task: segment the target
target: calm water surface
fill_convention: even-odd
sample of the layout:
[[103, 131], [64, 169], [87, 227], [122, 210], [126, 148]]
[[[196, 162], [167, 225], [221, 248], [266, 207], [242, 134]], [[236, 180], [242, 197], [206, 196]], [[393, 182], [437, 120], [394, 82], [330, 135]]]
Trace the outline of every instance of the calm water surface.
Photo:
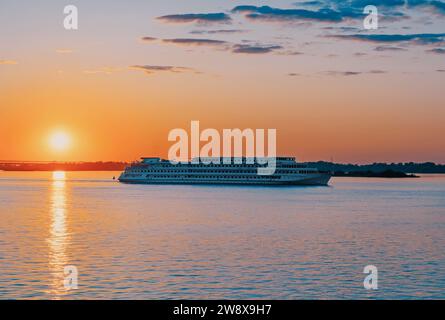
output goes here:
[[[335, 178], [330, 187], [287, 187], [175, 186], [125, 185], [111, 180], [115, 172], [19, 173], [0, 172], [0, 299], [28, 298], [153, 299], [242, 299], [359, 298], [445, 298], [445, 176], [424, 176], [419, 179], [399, 179]], [[379, 289], [371, 293], [363, 288], [363, 267], [374, 264], [379, 269]], [[77, 266], [79, 274], [79, 290], [65, 291], [63, 284], [63, 268], [68, 265]]]

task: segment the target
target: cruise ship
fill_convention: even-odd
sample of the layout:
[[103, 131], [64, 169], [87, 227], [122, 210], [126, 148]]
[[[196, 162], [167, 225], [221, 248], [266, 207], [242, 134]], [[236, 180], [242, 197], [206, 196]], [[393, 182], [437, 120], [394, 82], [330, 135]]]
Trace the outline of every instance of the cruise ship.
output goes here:
[[327, 185], [331, 177], [330, 172], [321, 172], [314, 168], [310, 168], [306, 165], [297, 163], [294, 157], [276, 157], [275, 160], [275, 169], [272, 174], [260, 174], [258, 171], [266, 169], [266, 165], [260, 161], [249, 159], [251, 158], [232, 158], [227, 162], [228, 158], [219, 158], [220, 161], [209, 161], [209, 159], [193, 159], [190, 162], [174, 164], [168, 160], [164, 160], [160, 158], [141, 158], [140, 162], [133, 163], [124, 170], [118, 180], [124, 183], [153, 184], [226, 184], [249, 185]]

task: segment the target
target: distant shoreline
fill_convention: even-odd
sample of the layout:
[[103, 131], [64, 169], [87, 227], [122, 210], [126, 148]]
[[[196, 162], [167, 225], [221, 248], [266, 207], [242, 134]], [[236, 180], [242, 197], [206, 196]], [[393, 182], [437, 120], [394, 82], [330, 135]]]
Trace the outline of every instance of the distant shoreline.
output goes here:
[[[385, 163], [378, 163], [362, 165], [350, 164], [342, 164], [320, 161], [318, 162], [305, 162], [309, 167], [313, 167], [323, 171], [332, 172], [334, 177], [358, 177], [381, 178], [418, 178], [418, 174], [445, 174], [445, 165], [436, 164], [431, 162], [421, 163], [393, 163], [389, 164]], [[101, 172], [122, 171], [132, 163], [124, 162], [115, 162], [111, 161], [105, 162], [18, 162], [0, 162], [0, 171], [13, 172], [50, 172], [55, 171], [82, 172], [103, 171]]]
[[[421, 176], [414, 174], [407, 174], [400, 172], [395, 171], [390, 174], [383, 172], [361, 173], [340, 173], [336, 172], [331, 176], [341, 178], [346, 177], [376, 178], [390, 179], [395, 178], [421, 178]], [[80, 169], [70, 170], [61, 169], [51, 170], [7, 170], [0, 169], [0, 172], [27, 172], [31, 173], [38, 172], [53, 172], [57, 171], [72, 172], [119, 172], [123, 170], [106, 170], [108, 169], [96, 170], [93, 169], [89, 170], [82, 170]], [[445, 174], [445, 173], [424, 173], [424, 175]]]
[[334, 172], [333, 175], [335, 177], [352, 177], [383, 178], [419, 178], [421, 177], [415, 174], [400, 172], [401, 171], [385, 170], [387, 171], [379, 172], [366, 171], [346, 172]]

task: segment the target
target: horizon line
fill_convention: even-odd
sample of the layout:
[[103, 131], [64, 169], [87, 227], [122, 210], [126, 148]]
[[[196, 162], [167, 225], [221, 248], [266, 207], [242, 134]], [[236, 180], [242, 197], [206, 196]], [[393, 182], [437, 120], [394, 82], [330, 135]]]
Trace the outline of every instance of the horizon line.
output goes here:
[[[141, 159], [128, 161], [124, 160], [108, 160], [78, 161], [63, 161], [55, 160], [43, 161], [21, 160], [0, 160], [0, 164], [67, 164], [98, 163], [124, 163], [128, 164], [139, 160]], [[370, 162], [366, 163], [352, 162], [336, 162], [332, 160], [314, 160], [312, 161], [296, 161], [302, 163], [306, 163], [323, 162], [335, 164], [352, 165], [361, 165], [384, 164], [425, 164], [429, 163], [440, 166], [445, 166], [445, 163], [440, 163], [433, 161], [427, 161], [417, 162], [413, 161], [393, 162]], [[158, 157], [162, 159], [162, 157]]]

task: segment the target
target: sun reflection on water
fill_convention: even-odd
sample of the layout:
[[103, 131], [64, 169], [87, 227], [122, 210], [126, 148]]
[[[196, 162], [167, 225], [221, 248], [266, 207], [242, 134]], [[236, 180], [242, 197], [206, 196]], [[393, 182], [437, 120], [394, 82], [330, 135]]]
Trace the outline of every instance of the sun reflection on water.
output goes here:
[[52, 182], [50, 196], [50, 207], [51, 221], [48, 240], [49, 246], [49, 269], [52, 275], [51, 292], [55, 298], [66, 293], [66, 291], [63, 286], [64, 268], [68, 263], [67, 255], [66, 252], [69, 239], [67, 229], [67, 215], [66, 174], [62, 171], [57, 171], [52, 173]]
[[61, 181], [65, 182], [66, 177], [66, 173], [63, 171], [55, 171], [52, 173], [52, 177], [53, 181]]

